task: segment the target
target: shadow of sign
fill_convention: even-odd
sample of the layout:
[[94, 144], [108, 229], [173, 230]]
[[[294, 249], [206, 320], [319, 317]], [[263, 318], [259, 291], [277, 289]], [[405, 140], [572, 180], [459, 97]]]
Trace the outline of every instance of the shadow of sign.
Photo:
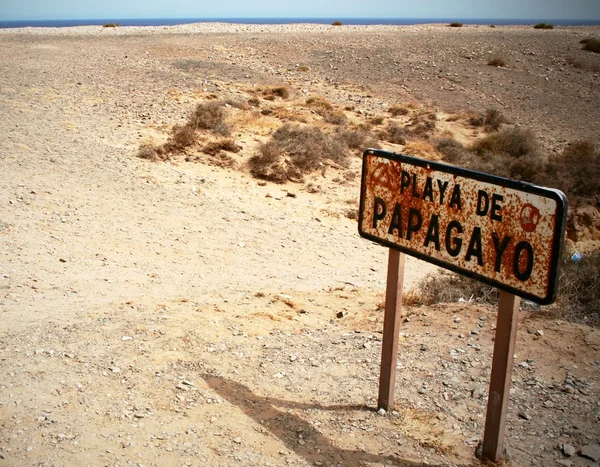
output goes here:
[[[247, 386], [227, 378], [205, 373], [202, 377], [210, 388], [234, 405], [284, 443], [286, 447], [302, 457], [313, 465], [331, 465], [356, 466], [373, 463], [406, 467], [420, 467], [423, 463], [404, 460], [393, 455], [385, 456], [357, 450], [350, 450], [336, 447], [331, 440], [315, 430], [311, 424], [302, 418], [284, 410], [286, 408], [340, 411], [347, 410], [369, 410], [366, 406], [354, 405], [341, 405], [323, 406], [316, 404], [301, 403], [256, 395]], [[298, 433], [303, 435], [304, 445], [298, 442]]]

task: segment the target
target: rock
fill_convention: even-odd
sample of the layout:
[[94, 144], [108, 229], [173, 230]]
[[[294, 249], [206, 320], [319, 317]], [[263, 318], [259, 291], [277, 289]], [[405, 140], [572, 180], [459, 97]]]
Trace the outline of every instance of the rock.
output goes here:
[[546, 408], [552, 408], [554, 407], [554, 403], [552, 401], [548, 400], [546, 400], [543, 405]]
[[528, 413], [524, 412], [519, 412], [518, 415], [521, 418], [525, 420], [531, 420], [532, 418]]
[[344, 316], [344, 315], [343, 311], [339, 311], [336, 315], [337, 318], [343, 318]]
[[235, 442], [233, 443], [240, 444], [242, 443], [242, 441], [241, 437], [236, 437], [233, 441]]
[[592, 460], [596, 462], [596, 461], [600, 460], [600, 444], [592, 444], [590, 445], [582, 446], [580, 454], [581, 456]]
[[544, 335], [544, 331], [540, 329], [541, 330], [537, 330], [535, 334], [537, 335], [535, 336], [542, 337]]
[[571, 467], [573, 463], [573, 461], [569, 460], [556, 460], [556, 463], [559, 465], [566, 467]]
[[422, 387], [418, 390], [419, 395], [420, 394], [425, 394], [426, 392], [426, 388]]
[[569, 444], [561, 444], [561, 450], [562, 452], [565, 456], [570, 457], [576, 454], [577, 451], [575, 447]]
[[378, 409], [377, 413], [382, 416], [386, 414], [386, 410], [383, 408], [379, 408], [379, 411]]

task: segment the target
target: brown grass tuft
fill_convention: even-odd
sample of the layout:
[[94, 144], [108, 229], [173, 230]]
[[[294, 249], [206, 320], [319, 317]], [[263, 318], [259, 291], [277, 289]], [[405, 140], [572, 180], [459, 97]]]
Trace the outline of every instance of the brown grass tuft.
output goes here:
[[407, 107], [403, 105], [393, 105], [388, 108], [388, 112], [394, 116], [394, 117], [407, 115], [410, 113], [410, 109]]
[[506, 65], [504, 59], [498, 57], [494, 57], [487, 62], [487, 65], [497, 67], [505, 67]]
[[342, 139], [332, 137], [315, 126], [305, 126], [285, 124], [274, 133], [271, 139], [261, 146], [258, 154], [252, 157], [249, 161], [250, 172], [256, 177], [270, 180], [281, 184], [288, 180], [295, 181], [301, 181], [305, 175], [323, 166], [327, 159], [342, 166], [347, 166], [348, 147]]
[[419, 139], [417, 140], [407, 142], [404, 149], [404, 153], [412, 156], [434, 161], [438, 161], [443, 158], [441, 153], [437, 151], [435, 147], [428, 142], [424, 140]]
[[215, 155], [222, 151], [226, 151], [230, 152], [237, 153], [241, 150], [241, 147], [236, 144], [233, 139], [229, 138], [223, 138], [218, 140], [207, 143], [202, 149], [202, 153], [203, 152], [210, 155]]
[[405, 128], [399, 126], [394, 124], [389, 124], [385, 131], [380, 133], [380, 137], [386, 141], [394, 144], [398, 144], [402, 145], [406, 143], [406, 132]]

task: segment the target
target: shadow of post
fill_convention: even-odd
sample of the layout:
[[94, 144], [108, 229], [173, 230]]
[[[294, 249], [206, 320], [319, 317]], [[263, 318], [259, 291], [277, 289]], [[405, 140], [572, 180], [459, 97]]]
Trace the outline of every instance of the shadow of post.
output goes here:
[[[281, 410], [276, 407], [285, 407], [301, 409], [334, 410], [369, 410], [366, 406], [354, 405], [345, 405], [323, 406], [312, 404], [301, 403], [259, 396], [255, 394], [245, 385], [223, 377], [204, 373], [203, 378], [211, 389], [237, 407], [283, 442], [290, 450], [301, 456], [313, 465], [317, 462], [327, 465], [359, 466], [363, 463], [371, 463], [390, 464], [402, 467], [415, 467], [423, 464], [401, 459], [393, 455], [386, 456], [355, 450], [344, 449], [337, 447], [326, 437], [319, 433], [305, 420], [295, 415]], [[299, 432], [303, 435], [303, 443], [299, 443]]]

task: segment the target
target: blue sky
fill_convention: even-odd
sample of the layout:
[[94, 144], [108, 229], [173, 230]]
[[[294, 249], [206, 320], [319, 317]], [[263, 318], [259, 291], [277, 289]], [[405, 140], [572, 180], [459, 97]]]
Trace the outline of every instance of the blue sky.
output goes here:
[[157, 18], [259, 18], [271, 17], [354, 18], [360, 17], [373, 18], [467, 18], [524, 19], [575, 19], [600, 20], [600, 0], [300, 0], [223, 0], [215, 1], [193, 0], [5, 0], [0, 0], [0, 20], [94, 19]]

